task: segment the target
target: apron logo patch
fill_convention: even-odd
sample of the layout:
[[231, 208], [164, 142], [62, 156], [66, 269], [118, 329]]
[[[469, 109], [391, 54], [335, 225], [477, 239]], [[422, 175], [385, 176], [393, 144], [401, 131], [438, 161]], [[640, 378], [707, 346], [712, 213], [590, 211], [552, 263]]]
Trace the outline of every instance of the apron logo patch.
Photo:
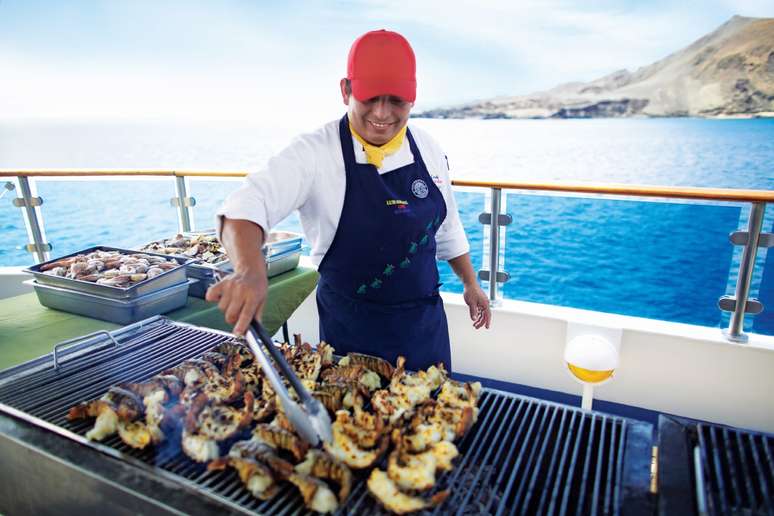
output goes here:
[[427, 184], [421, 179], [416, 179], [412, 184], [411, 189], [413, 194], [418, 198], [422, 199], [428, 197], [429, 190]]

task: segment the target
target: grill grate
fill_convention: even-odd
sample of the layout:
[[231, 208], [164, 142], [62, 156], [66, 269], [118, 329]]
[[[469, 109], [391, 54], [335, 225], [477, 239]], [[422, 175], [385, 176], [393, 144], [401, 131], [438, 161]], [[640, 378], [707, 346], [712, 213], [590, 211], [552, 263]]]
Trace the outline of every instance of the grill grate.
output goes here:
[[770, 515], [774, 514], [774, 436], [711, 424], [699, 423], [696, 427], [702, 479], [704, 500], [699, 499], [699, 508], [706, 502], [706, 508], [710, 514], [723, 514]]
[[[538, 514], [583, 515], [636, 514], [649, 512], [650, 425], [484, 388], [480, 400], [479, 421], [458, 445], [462, 456], [453, 470], [440, 476], [433, 492], [450, 488], [451, 496], [433, 513], [480, 514]], [[16, 369], [10, 378], [0, 377], [0, 404], [13, 408], [82, 436], [91, 428], [92, 421], [68, 422], [66, 416], [69, 407], [84, 400], [100, 396], [113, 384], [128, 381], [142, 381], [186, 359], [198, 356], [223, 340], [223, 334], [160, 319], [120, 338], [118, 348], [95, 344], [93, 352], [65, 357], [59, 370], [38, 367], [28, 371]], [[288, 484], [270, 501], [253, 499], [244, 488], [233, 470], [210, 472], [172, 448], [135, 450], [127, 446], [115, 435], [100, 443], [90, 443], [98, 449], [107, 446], [172, 474], [181, 482], [194, 486], [204, 495], [227, 500], [246, 511], [283, 515], [304, 512], [303, 502], [294, 487]], [[357, 481], [347, 502], [340, 512], [352, 514], [384, 514], [367, 492], [364, 475], [357, 475]], [[771, 455], [759, 454], [744, 464], [771, 463]]]

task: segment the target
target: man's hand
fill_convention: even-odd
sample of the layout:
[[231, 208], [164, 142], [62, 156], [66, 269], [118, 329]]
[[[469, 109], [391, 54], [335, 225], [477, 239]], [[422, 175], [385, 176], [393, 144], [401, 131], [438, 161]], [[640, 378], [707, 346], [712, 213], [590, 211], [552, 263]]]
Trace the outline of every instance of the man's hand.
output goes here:
[[235, 271], [207, 290], [206, 301], [216, 302], [223, 313], [227, 323], [234, 325], [233, 334], [243, 336], [253, 319], [260, 319], [267, 295], [268, 285], [266, 265], [261, 250], [264, 240], [264, 231], [259, 225], [246, 220], [224, 218], [220, 237]]
[[463, 297], [465, 302], [468, 306], [470, 315], [474, 328], [479, 329], [484, 326], [489, 329], [491, 321], [491, 311], [488, 298], [479, 285], [475, 284], [470, 286], [466, 286], [464, 290]]
[[233, 334], [243, 336], [253, 319], [260, 320], [267, 294], [268, 282], [266, 272], [259, 272], [249, 273], [237, 273], [231, 274], [216, 284], [209, 288], [206, 294], [206, 301], [217, 302], [219, 308], [224, 314], [224, 318], [228, 324], [234, 325]]
[[448, 261], [457, 276], [462, 280], [464, 287], [463, 298], [469, 309], [471, 319], [475, 328], [479, 329], [484, 326], [488, 329], [491, 323], [491, 310], [488, 298], [478, 284], [476, 275], [472, 266], [469, 253], [466, 253]]

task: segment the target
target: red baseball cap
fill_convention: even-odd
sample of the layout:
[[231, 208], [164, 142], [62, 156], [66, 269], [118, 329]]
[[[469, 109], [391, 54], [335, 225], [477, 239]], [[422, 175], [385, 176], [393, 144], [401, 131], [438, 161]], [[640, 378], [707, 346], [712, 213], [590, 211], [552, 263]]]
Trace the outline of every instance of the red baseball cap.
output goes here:
[[349, 52], [347, 70], [347, 78], [351, 81], [352, 91], [356, 99], [363, 101], [380, 95], [393, 95], [414, 103], [416, 96], [416, 65], [414, 53], [408, 41], [401, 34], [383, 29], [366, 33], [355, 40]]

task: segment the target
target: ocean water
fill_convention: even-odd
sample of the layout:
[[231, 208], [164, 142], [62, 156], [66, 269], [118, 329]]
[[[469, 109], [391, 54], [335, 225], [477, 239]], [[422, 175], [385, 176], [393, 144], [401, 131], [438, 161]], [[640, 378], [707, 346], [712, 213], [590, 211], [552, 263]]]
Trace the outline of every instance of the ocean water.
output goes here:
[[[501, 287], [505, 298], [509, 298], [708, 326], [726, 325], [728, 318], [715, 307], [719, 296], [733, 293], [740, 252], [728, 243], [728, 234], [745, 226], [750, 206], [740, 203], [687, 202], [509, 192], [504, 198], [506, 211], [515, 219], [502, 236], [501, 264], [511, 279]], [[548, 121], [412, 120], [432, 133], [448, 154], [453, 178], [602, 182], [774, 190], [774, 120], [564, 120]], [[0, 122], [0, 168], [122, 168], [251, 170], [259, 167], [301, 131], [314, 129], [316, 124], [293, 120], [269, 127], [259, 124], [173, 124], [153, 122]], [[133, 247], [177, 232], [176, 210], [168, 204], [175, 191], [173, 179], [115, 180], [98, 182], [82, 180], [39, 180], [34, 183], [44, 202], [42, 211], [47, 239], [53, 246], [52, 256], [64, 255], [95, 244]], [[22, 248], [27, 238], [20, 210], [11, 205], [12, 191], [0, 200], [0, 266], [30, 264], [31, 256]], [[485, 228], [478, 222], [478, 214], [489, 209], [486, 191], [464, 188], [455, 192], [477, 270], [487, 261]], [[747, 320], [746, 330], [774, 335], [774, 253], [759, 252], [752, 293], [770, 309]], [[239, 180], [219, 181], [191, 180], [196, 228], [211, 228], [217, 206]], [[462, 287], [446, 263], [439, 263], [444, 291], [461, 292]], [[774, 231], [774, 208], [769, 207], [763, 230]], [[277, 229], [300, 229], [297, 218], [293, 215]]]

